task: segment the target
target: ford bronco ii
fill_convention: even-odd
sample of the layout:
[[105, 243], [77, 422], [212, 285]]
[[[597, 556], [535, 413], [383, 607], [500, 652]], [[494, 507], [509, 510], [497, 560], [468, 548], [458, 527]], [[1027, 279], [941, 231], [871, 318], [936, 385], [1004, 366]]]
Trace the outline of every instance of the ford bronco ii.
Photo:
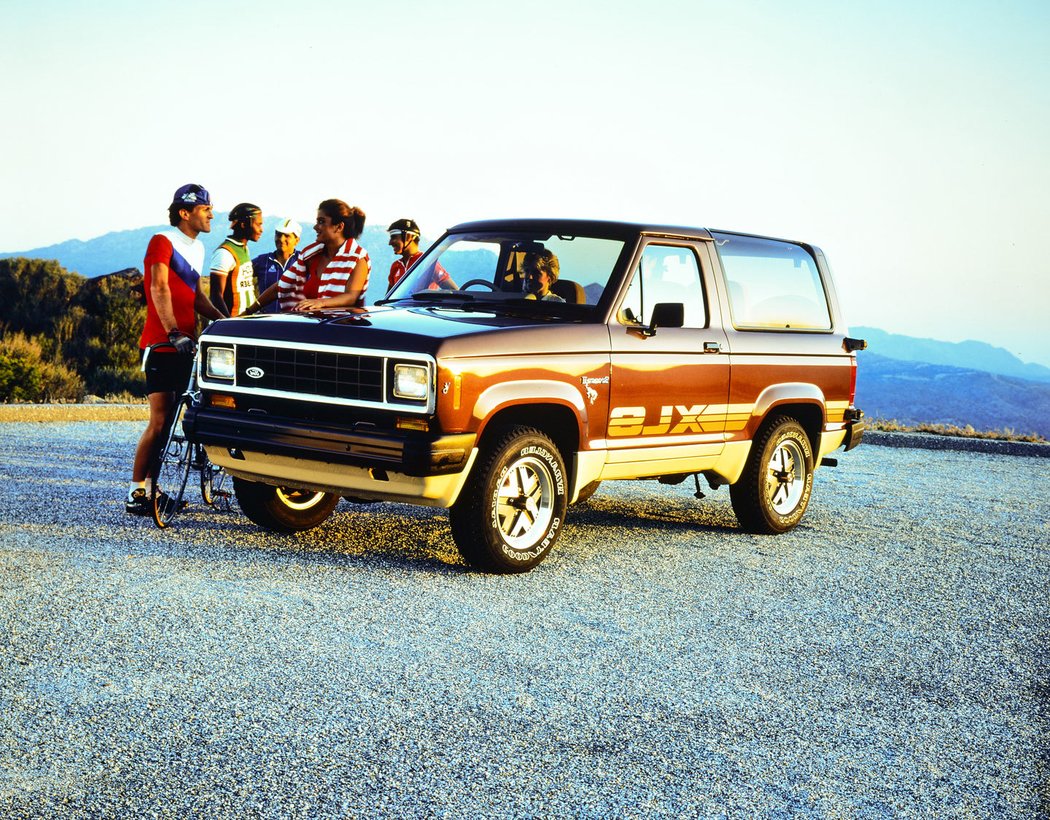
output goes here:
[[[568, 505], [586, 499], [603, 480], [651, 479], [674, 483], [702, 476], [713, 489], [726, 484], [741, 527], [755, 533], [780, 533], [797, 526], [810, 501], [814, 471], [837, 448], [851, 449], [861, 441], [864, 414], [854, 407], [857, 339], [848, 338], [826, 259], [813, 245], [730, 232], [667, 226], [567, 220], [502, 220], [465, 223], [449, 229], [381, 300], [371, 308], [245, 317], [216, 322], [202, 334], [199, 357], [201, 401], [186, 418], [186, 433], [205, 445], [209, 458], [232, 475], [242, 511], [259, 525], [283, 532], [315, 527], [329, 516], [339, 499], [404, 502], [449, 509], [453, 539], [469, 564], [491, 572], [520, 572], [532, 568], [550, 551], [564, 527]], [[548, 290], [532, 286], [541, 264], [545, 259]]]

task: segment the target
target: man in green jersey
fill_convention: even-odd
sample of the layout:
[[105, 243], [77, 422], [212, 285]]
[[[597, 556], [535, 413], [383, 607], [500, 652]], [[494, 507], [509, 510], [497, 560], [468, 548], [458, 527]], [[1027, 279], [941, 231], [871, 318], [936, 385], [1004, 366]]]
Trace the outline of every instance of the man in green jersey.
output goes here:
[[248, 241], [256, 241], [261, 237], [263, 228], [263, 216], [260, 208], [250, 203], [240, 203], [230, 211], [231, 234], [215, 251], [212, 257], [210, 272], [210, 299], [219, 311], [229, 316], [239, 316], [256, 299], [256, 285], [251, 256], [248, 250]]

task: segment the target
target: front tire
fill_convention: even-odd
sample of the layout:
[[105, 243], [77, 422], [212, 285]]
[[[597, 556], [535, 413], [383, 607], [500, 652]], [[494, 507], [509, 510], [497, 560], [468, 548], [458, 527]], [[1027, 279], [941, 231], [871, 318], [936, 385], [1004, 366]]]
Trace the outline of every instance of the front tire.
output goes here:
[[516, 426], [495, 434], [484, 447], [458, 500], [450, 510], [450, 523], [454, 539], [463, 557], [476, 569], [496, 573], [518, 573], [528, 571], [541, 561], [555, 544], [564, 522], [567, 505], [565, 466], [559, 450], [546, 435], [530, 427]]
[[181, 400], [175, 405], [173, 417], [162, 447], [157, 453], [151, 473], [153, 480], [151, 499], [153, 518], [156, 526], [163, 529], [169, 527], [183, 506], [183, 499], [192, 459], [194, 446], [186, 437], [181, 428], [186, 407], [185, 401]]
[[782, 416], [770, 420], [760, 431], [754, 442], [743, 473], [739, 481], [730, 487], [731, 502], [735, 513], [742, 527], [747, 531], [760, 534], [776, 534], [785, 532], [797, 526], [807, 509], [812, 489], [814, 465], [814, 455], [808, 435], [794, 418]]
[[336, 494], [269, 485], [234, 477], [233, 484], [239, 506], [248, 518], [260, 526], [279, 533], [292, 533], [317, 527], [331, 515], [340, 498]]

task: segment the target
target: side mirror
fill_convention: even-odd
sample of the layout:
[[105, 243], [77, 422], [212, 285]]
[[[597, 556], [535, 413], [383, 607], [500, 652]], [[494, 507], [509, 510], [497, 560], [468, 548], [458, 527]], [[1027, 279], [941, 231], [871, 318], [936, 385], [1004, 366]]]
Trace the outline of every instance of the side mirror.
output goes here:
[[654, 306], [648, 327], [642, 325], [640, 329], [645, 336], [654, 336], [658, 327], [684, 327], [684, 305], [680, 303], [658, 303]]

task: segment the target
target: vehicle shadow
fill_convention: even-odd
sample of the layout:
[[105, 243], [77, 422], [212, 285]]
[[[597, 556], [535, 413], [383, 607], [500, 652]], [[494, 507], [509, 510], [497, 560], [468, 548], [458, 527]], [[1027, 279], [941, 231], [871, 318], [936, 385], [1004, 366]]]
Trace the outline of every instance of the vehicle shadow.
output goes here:
[[582, 526], [627, 528], [639, 532], [653, 532], [693, 530], [736, 533], [743, 533], [727, 501], [711, 503], [683, 497], [669, 497], [638, 499], [626, 503], [621, 499], [596, 495], [587, 501], [570, 507], [567, 516], [568, 524]]
[[447, 517], [442, 511], [396, 504], [355, 504], [341, 500], [332, 516], [316, 528], [292, 534], [276, 533], [260, 527], [245, 516], [235, 504], [230, 511], [215, 511], [202, 506], [179, 517], [174, 528], [194, 531], [194, 539], [207, 539], [210, 531], [221, 537], [227, 547], [251, 552], [255, 556], [266, 554], [280, 561], [293, 557], [330, 565], [366, 564], [396, 569], [424, 570], [438, 574], [457, 575], [470, 571], [453, 543]]

